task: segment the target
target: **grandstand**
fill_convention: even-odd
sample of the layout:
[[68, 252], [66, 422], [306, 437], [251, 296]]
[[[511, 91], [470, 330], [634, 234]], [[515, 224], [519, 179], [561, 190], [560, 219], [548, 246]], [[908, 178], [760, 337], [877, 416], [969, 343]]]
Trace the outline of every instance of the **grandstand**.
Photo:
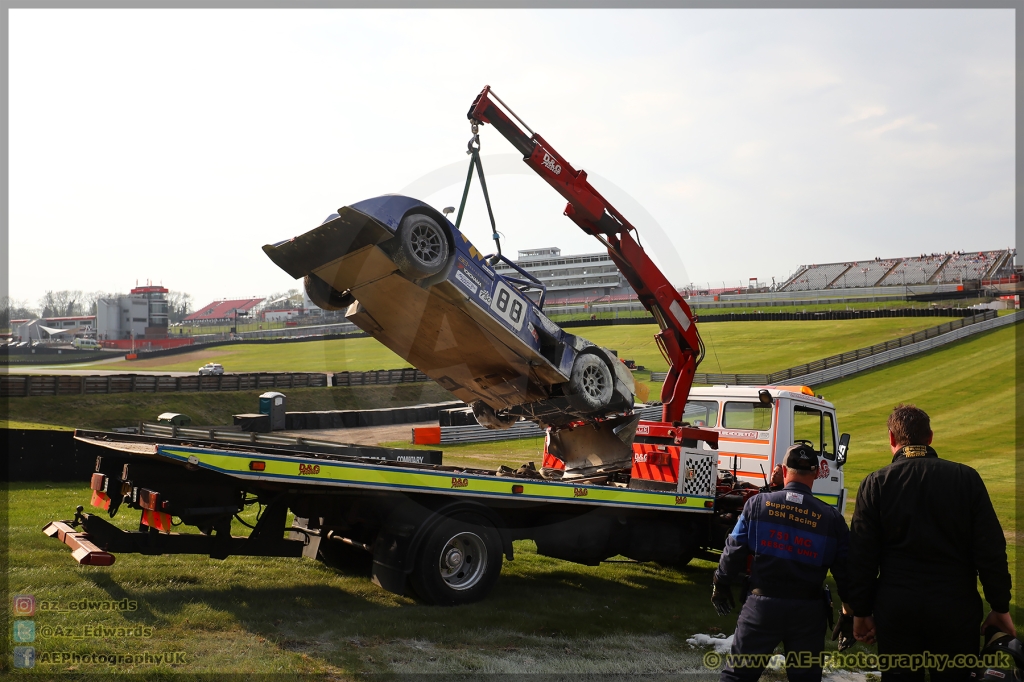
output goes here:
[[184, 322], [202, 324], [230, 322], [254, 312], [258, 312], [258, 306], [265, 300], [261, 298], [253, 298], [249, 299], [229, 299], [211, 302], [184, 318]]
[[900, 258], [800, 266], [794, 274], [778, 287], [778, 291], [787, 292], [893, 286], [959, 284], [1014, 277], [1015, 248], [975, 252], [953, 252]]

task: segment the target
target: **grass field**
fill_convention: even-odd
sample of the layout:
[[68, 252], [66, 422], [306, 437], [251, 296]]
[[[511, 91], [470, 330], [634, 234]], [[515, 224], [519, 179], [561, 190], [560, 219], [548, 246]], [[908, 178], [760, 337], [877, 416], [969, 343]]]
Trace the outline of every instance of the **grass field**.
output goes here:
[[[136, 425], [141, 421], [154, 421], [161, 412], [178, 412], [190, 416], [194, 425], [231, 425], [233, 414], [258, 412], [259, 396], [265, 389], [247, 391], [95, 394], [84, 396], [39, 396], [6, 400], [4, 418], [12, 424], [11, 428], [26, 428], [14, 425], [20, 422], [70, 427], [104, 429]], [[380, 386], [286, 389], [288, 411], [359, 409], [371, 407], [397, 407], [416, 404], [454, 400], [453, 396], [433, 382]]]
[[[125, 554], [110, 570], [75, 566], [64, 546], [38, 532], [46, 521], [70, 516], [74, 505], [88, 502], [87, 486], [74, 484], [12, 484], [10, 494], [10, 589], [64, 605], [81, 599], [138, 601], [138, 610], [124, 613], [38, 613], [36, 629], [93, 625], [152, 627], [151, 636], [76, 640], [38, 639], [37, 649], [102, 653], [184, 652], [186, 662], [173, 670], [187, 674], [221, 673], [322, 672], [335, 679], [351, 679], [362, 673], [563, 673], [679, 674], [699, 669], [701, 652], [684, 643], [694, 633], [734, 632], [736, 615], [719, 618], [708, 603], [712, 564], [697, 560], [684, 570], [634, 563], [608, 563], [589, 568], [538, 556], [531, 542], [516, 542], [516, 561], [506, 563], [492, 597], [479, 604], [448, 609], [430, 607], [380, 590], [364, 578], [345, 574], [308, 560], [230, 558], [223, 563], [203, 557], [148, 557]], [[841, 429], [852, 434], [846, 484], [852, 495], [863, 476], [889, 461], [884, 420], [896, 402], [913, 401], [931, 414], [939, 455], [974, 466], [982, 474], [1009, 539], [1014, 528], [1014, 328], [994, 331], [884, 368], [814, 388], [837, 406]], [[537, 439], [445, 449], [447, 462], [491, 466], [536, 460], [540, 444]], [[116, 666], [117, 672], [171, 671], [167, 666]], [[110, 666], [79, 664], [74, 673], [109, 671]], [[127, 529], [137, 518], [123, 513], [116, 518]], [[68, 670], [67, 664], [39, 668], [42, 673]]]
[[[879, 318], [875, 319], [826, 322], [730, 322], [700, 324], [700, 331], [707, 347], [707, 355], [701, 367], [704, 372], [770, 372], [905, 335], [944, 322], [946, 318]], [[230, 372], [276, 371], [359, 371], [408, 367], [407, 363], [372, 338], [362, 338], [280, 344], [226, 346], [166, 357], [104, 364], [104, 370], [196, 371], [205, 362], [219, 362]], [[651, 324], [570, 329], [575, 333], [600, 345], [617, 350], [620, 357], [633, 359], [651, 369], [662, 371], [668, 368], [653, 339], [658, 327]]]

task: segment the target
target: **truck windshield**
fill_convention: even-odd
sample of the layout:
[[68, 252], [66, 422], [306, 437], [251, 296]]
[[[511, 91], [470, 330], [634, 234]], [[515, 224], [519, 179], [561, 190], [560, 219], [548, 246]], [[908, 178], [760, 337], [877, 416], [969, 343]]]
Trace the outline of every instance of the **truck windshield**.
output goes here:
[[682, 417], [682, 421], [686, 422], [695, 427], [705, 427], [712, 428], [717, 426], [719, 406], [717, 401], [687, 401]]
[[771, 427], [772, 413], [772, 407], [761, 403], [747, 402], [725, 402], [722, 427], [732, 429], [746, 429], [762, 431], [767, 430]]

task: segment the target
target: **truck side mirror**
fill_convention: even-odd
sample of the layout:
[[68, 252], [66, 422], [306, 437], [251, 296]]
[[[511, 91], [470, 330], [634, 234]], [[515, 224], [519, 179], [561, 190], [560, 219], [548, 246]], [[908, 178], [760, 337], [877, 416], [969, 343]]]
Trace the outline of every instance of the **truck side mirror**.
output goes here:
[[837, 468], [841, 468], [845, 463], [847, 459], [847, 455], [850, 438], [850, 433], [843, 433], [841, 436], [837, 449], [835, 460]]

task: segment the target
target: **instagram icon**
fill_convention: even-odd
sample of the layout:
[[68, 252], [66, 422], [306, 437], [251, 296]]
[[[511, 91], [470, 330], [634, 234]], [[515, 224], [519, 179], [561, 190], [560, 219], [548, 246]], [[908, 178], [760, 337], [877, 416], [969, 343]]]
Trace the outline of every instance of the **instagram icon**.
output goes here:
[[13, 608], [13, 612], [15, 616], [26, 617], [30, 617], [34, 615], [35, 609], [35, 600], [33, 595], [23, 594], [13, 596], [12, 600]]

